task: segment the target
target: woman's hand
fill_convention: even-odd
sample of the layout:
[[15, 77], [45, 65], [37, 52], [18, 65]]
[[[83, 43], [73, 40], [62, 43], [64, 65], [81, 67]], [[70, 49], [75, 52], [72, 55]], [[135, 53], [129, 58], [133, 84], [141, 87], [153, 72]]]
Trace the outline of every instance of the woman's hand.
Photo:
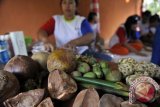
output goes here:
[[62, 47], [63, 48], [71, 50], [75, 52], [76, 52], [76, 44], [75, 46], [74, 42], [71, 41], [69, 42]]
[[52, 52], [54, 49], [54, 45], [49, 42], [48, 37], [49, 36], [47, 32], [44, 30], [40, 29], [38, 32], [38, 41], [42, 42], [44, 45], [45, 51], [50, 52]]
[[44, 43], [44, 46], [46, 51], [50, 52], [54, 51], [54, 46], [50, 43]]

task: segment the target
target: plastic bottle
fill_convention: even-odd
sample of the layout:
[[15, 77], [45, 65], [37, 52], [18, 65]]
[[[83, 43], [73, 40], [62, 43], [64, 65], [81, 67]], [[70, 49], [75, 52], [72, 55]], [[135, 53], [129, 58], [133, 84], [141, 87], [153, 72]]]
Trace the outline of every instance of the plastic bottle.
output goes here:
[[4, 36], [6, 35], [1, 35], [0, 38], [0, 63], [5, 64], [9, 61], [10, 57], [9, 53], [8, 44], [7, 39], [8, 41], [8, 37]]

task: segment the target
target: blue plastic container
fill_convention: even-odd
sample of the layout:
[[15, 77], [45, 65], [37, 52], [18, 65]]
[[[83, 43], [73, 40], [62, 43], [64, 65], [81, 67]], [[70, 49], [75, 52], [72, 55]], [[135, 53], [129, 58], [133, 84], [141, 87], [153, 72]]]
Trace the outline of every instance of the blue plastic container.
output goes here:
[[7, 46], [8, 48], [8, 45], [6, 41], [0, 41], [0, 62], [1, 64], [5, 64], [9, 61], [10, 57], [9, 52]]

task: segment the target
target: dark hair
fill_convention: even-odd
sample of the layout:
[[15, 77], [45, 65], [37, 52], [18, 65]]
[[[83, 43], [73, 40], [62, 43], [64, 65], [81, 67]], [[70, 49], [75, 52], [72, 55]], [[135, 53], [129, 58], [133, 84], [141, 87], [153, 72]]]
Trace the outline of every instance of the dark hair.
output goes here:
[[94, 18], [94, 17], [98, 15], [94, 12], [90, 12], [88, 15], [88, 18], [87, 18], [90, 23]]
[[149, 17], [147, 18], [151, 17], [151, 12], [148, 10], [146, 10], [146, 11], [142, 13], [142, 17]]
[[[80, 5], [79, 4], [79, 0], [75, 0], [76, 6]], [[63, 0], [60, 0], [60, 5], [61, 5]]]
[[139, 20], [140, 22], [140, 17], [137, 15], [131, 15], [133, 16], [129, 16], [126, 21], [124, 25], [126, 29], [126, 32], [128, 37], [131, 36], [131, 31], [132, 33], [131, 26], [138, 23]]
[[160, 22], [160, 18], [159, 15], [155, 14], [156, 15], [151, 16], [149, 20], [150, 23], [159, 22]]

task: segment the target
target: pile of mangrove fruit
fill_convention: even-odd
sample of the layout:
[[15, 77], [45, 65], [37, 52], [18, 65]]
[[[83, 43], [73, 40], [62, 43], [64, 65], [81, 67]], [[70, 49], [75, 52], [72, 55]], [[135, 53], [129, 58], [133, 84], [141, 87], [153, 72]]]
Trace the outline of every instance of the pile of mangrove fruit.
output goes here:
[[64, 49], [57, 49], [51, 53], [41, 52], [33, 54], [32, 57], [25, 56], [19, 55], [14, 57], [10, 59], [3, 69], [0, 70], [0, 107], [153, 107], [160, 106], [159, 94], [159, 90], [154, 89], [153, 85], [147, 82], [135, 87], [135, 92], [138, 97], [135, 102], [131, 104], [129, 100], [130, 86], [133, 86], [134, 81], [141, 77], [149, 77], [156, 81], [160, 79], [160, 67], [152, 63], [146, 62], [138, 62], [131, 58], [124, 58], [119, 60], [118, 63], [111, 62], [107, 62], [102, 60], [96, 59], [91, 56], [87, 56], [77, 55], [70, 50]]

